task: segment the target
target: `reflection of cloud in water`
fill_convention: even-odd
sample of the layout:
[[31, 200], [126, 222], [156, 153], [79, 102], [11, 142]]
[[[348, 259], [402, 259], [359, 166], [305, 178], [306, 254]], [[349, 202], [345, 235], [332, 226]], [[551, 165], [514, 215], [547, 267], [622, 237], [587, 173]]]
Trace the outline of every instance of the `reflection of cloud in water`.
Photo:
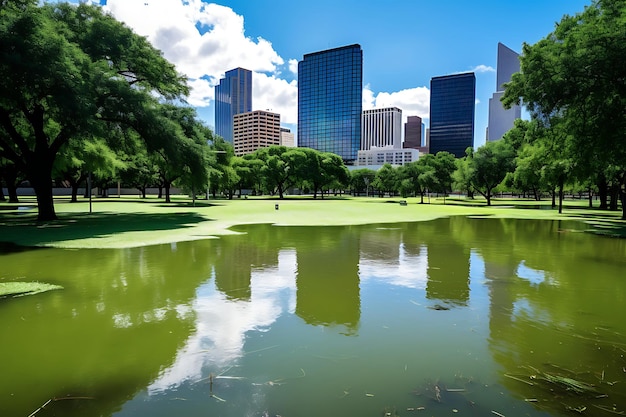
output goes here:
[[547, 276], [545, 271], [541, 270], [537, 270], [526, 266], [524, 260], [519, 264], [516, 272], [517, 276], [530, 282], [531, 284], [538, 285], [546, 281]]
[[[198, 380], [204, 377], [203, 370], [207, 368], [207, 373], [224, 368], [243, 355], [243, 350], [246, 332], [254, 330], [262, 330], [275, 322], [280, 315], [286, 312], [293, 313], [296, 303], [295, 273], [296, 269], [296, 253], [292, 250], [279, 252], [278, 266], [273, 268], [253, 269], [251, 279], [251, 297], [249, 301], [227, 299], [225, 295], [215, 289], [215, 280], [209, 280], [197, 289], [196, 297], [191, 306], [197, 316], [196, 331], [188, 340], [186, 344], [178, 353], [174, 364], [163, 372], [156, 381], [147, 388], [150, 393], [156, 393], [179, 385], [188, 380]], [[286, 306], [284, 301], [286, 294]]]
[[418, 255], [408, 254], [405, 249], [404, 244], [400, 244], [397, 262], [386, 261], [382, 263], [380, 259], [368, 259], [362, 256], [359, 266], [360, 278], [362, 282], [371, 279], [383, 280], [388, 284], [410, 288], [423, 289], [426, 287], [428, 278], [428, 254], [426, 246], [422, 246]]
[[513, 307], [512, 316], [513, 320], [526, 320], [531, 321], [535, 323], [541, 322], [546, 323], [552, 323], [550, 312], [549, 311], [538, 306], [533, 306], [530, 301], [526, 298], [521, 298], [514, 302]]

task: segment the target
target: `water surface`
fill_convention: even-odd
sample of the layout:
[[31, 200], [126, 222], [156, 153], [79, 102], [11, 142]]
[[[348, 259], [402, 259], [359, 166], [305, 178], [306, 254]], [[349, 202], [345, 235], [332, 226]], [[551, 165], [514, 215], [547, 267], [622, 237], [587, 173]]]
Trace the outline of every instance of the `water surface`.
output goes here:
[[437, 415], [566, 416], [578, 411], [590, 416], [614, 415], [626, 409], [626, 241], [587, 234], [580, 223], [455, 217], [420, 223], [335, 227], [276, 227], [265, 225], [239, 227], [240, 234], [210, 240], [116, 250], [5, 249], [0, 258], [0, 281], [40, 281], [64, 286], [63, 290], [28, 297], [0, 299], [0, 320], [2, 368], [0, 372], [0, 416], [27, 416], [52, 399], [36, 416], [240, 416]]

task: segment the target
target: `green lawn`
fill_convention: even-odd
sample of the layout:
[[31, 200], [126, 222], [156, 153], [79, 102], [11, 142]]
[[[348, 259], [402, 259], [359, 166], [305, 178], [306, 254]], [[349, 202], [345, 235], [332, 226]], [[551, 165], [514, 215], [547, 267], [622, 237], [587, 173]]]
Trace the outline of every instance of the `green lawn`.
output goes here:
[[175, 197], [169, 205], [153, 197], [143, 200], [135, 197], [93, 199], [91, 214], [88, 201], [69, 203], [66, 198], [54, 201], [59, 221], [40, 224], [36, 223], [36, 205], [33, 198], [23, 198], [20, 204], [0, 203], [0, 241], [27, 246], [48, 246], [72, 248], [112, 248], [131, 247], [188, 240], [204, 239], [233, 232], [228, 229], [237, 224], [266, 223], [281, 225], [346, 225], [388, 223], [431, 220], [440, 217], [459, 215], [548, 219], [576, 219], [597, 225], [599, 233], [626, 237], [626, 222], [619, 220], [622, 212], [609, 212], [586, 208], [586, 200], [568, 200], [562, 215], [550, 207], [550, 201], [537, 202], [519, 199], [494, 199], [492, 207], [487, 207], [482, 199], [470, 200], [455, 198], [432, 198], [429, 204], [419, 204], [419, 198], [407, 198], [407, 206], [399, 205], [401, 198], [347, 197], [314, 200], [310, 197], [288, 198], [283, 200], [254, 198], [227, 200], [197, 200], [194, 206], [187, 197]]

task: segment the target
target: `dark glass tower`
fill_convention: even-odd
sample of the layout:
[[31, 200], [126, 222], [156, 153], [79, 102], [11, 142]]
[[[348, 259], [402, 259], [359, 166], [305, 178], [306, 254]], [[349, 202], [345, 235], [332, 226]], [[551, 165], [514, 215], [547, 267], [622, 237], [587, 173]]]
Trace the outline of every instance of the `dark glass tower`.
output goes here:
[[228, 142], [233, 143], [233, 119], [234, 115], [252, 111], [252, 72], [242, 68], [236, 68], [225, 73], [225, 78], [220, 79], [220, 84], [215, 86], [215, 133], [223, 138]]
[[466, 147], [472, 147], [474, 143], [475, 90], [475, 73], [458, 74], [431, 78], [430, 119], [430, 153], [435, 154], [440, 151], [446, 151], [451, 153], [457, 158], [465, 156]]
[[363, 54], [360, 45], [356, 44], [308, 54], [298, 63], [298, 146], [311, 148], [325, 152], [331, 152], [340, 155], [348, 164], [357, 159], [357, 153], [360, 147], [362, 102], [362, 72]]

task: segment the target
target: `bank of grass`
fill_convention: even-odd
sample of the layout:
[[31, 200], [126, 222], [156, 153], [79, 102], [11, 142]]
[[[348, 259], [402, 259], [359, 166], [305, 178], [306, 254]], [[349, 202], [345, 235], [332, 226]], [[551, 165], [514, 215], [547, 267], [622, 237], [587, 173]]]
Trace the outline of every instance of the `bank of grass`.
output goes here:
[[49, 291], [63, 289], [62, 286], [45, 283], [35, 282], [23, 282], [0, 282], [0, 299], [8, 297], [16, 297], [29, 295], [33, 295]]
[[[225, 234], [235, 233], [229, 228], [240, 224], [267, 223], [281, 226], [298, 225], [352, 225], [423, 221], [449, 216], [481, 216], [507, 218], [579, 220], [593, 224], [600, 233], [626, 238], [626, 222], [620, 220], [620, 213], [586, 208], [586, 200], [566, 200], [563, 215], [550, 207], [550, 201], [537, 202], [523, 199], [495, 199], [489, 208], [482, 199], [448, 198], [433, 198], [420, 205], [420, 198], [335, 197], [315, 200], [308, 196], [280, 200], [276, 198], [255, 198], [227, 200], [196, 200], [194, 204], [188, 197], [174, 197], [170, 204], [151, 196], [145, 199], [133, 197], [93, 199], [91, 214], [88, 200], [72, 203], [65, 199], [55, 200], [55, 206], [59, 221], [37, 224], [35, 200], [24, 197], [19, 204], [0, 203], [0, 241], [25, 246], [43, 246], [73, 248], [123, 248], [210, 238]], [[406, 205], [398, 204], [405, 199]]]

